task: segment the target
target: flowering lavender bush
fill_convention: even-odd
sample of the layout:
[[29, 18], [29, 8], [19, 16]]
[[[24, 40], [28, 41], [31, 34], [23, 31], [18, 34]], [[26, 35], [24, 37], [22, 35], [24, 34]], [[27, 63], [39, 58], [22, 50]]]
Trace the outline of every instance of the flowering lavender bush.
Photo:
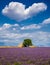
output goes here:
[[37, 48], [31, 48], [28, 47], [24, 48], [0, 48], [0, 65], [50, 65], [50, 47], [46, 48], [48, 47], [43, 47], [39, 48], [41, 47]]

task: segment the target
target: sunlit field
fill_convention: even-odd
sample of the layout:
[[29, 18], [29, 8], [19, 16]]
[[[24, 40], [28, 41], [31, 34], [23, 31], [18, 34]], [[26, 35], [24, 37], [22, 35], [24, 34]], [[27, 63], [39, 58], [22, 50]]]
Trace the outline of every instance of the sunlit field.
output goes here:
[[26, 47], [24, 48], [0, 48], [0, 65], [50, 65], [50, 47], [40, 47], [32, 48]]

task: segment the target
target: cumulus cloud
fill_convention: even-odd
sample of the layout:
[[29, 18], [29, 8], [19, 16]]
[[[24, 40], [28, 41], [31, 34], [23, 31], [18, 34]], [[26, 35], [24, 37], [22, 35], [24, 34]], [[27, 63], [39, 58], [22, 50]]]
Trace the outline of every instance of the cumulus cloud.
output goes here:
[[46, 19], [41, 23], [44, 24], [50, 24], [50, 18]]
[[[38, 31], [38, 30], [37, 31], [32, 31], [31, 33], [30, 32], [21, 32], [21, 30], [19, 32], [16, 32], [16, 31], [18, 31], [18, 29], [16, 29], [16, 28], [21, 27], [18, 24], [14, 24], [15, 25], [7, 24], [7, 23], [4, 24], [3, 25], [2, 27], [0, 27], [0, 41], [1, 43], [5, 43], [5, 45], [18, 45], [18, 43], [20, 43], [23, 42], [23, 39], [28, 38], [32, 39], [32, 41], [34, 45], [37, 45], [37, 46], [50, 46], [50, 32]], [[15, 28], [14, 30], [13, 29], [12, 30], [10, 30], [11, 28]], [[3, 28], [4, 26], [5, 28]], [[29, 31], [31, 30], [29, 29]], [[2, 29], [1, 29], [2, 28]], [[13, 31], [12, 30], [13, 30]], [[14, 32], [15, 31], [15, 32]]]
[[[17, 39], [19, 35], [18, 33], [17, 35], [18, 30], [16, 30], [20, 27], [19, 26], [18, 24], [8, 24], [6, 23], [1, 26], [0, 27], [0, 44], [4, 43], [4, 45], [8, 45], [12, 46], [13, 44], [13, 46], [18, 44], [19, 42], [19, 40]], [[14, 29], [15, 27], [15, 31]]]
[[35, 15], [42, 11], [45, 11], [47, 9], [47, 5], [44, 3], [35, 3], [31, 5], [33, 6], [29, 6], [27, 9], [23, 3], [15, 2], [10, 2], [8, 6], [7, 4], [4, 9], [2, 11], [3, 15], [4, 15], [10, 18], [15, 20], [20, 21], [30, 18]]
[[34, 29], [40, 29], [42, 27], [40, 25], [36, 24], [32, 24], [30, 25], [21, 27], [21, 30], [25, 30]]
[[50, 46], [50, 32], [38, 31], [31, 33], [33, 41], [35, 44], [35, 45], [40, 46], [47, 46], [45, 47]]
[[12, 27], [13, 28], [17, 27], [16, 28], [20, 26], [17, 24], [10, 24], [6, 23], [4, 24], [0, 27], [0, 31], [3, 30], [10, 29]]
[[[29, 34], [18, 33], [18, 31], [19, 25], [17, 24], [12, 25], [10, 24], [4, 23], [6, 24], [2, 24], [4, 25], [0, 27], [0, 44], [4, 43], [4, 45], [9, 45], [7, 46], [12, 45], [10, 46], [14, 45], [18, 45], [18, 43], [21, 43], [20, 39], [24, 37], [27, 37], [28, 35]], [[15, 27], [15, 31], [14, 29]], [[10, 25], [10, 26], [9, 27], [9, 25]], [[12, 29], [11, 30], [11, 28], [12, 28]]]
[[29, 30], [34, 29], [32, 30], [36, 29], [36, 30], [40, 29], [47, 26], [45, 25], [48, 24], [46, 25], [50, 24], [50, 18], [48, 18], [44, 20], [43, 19], [42, 23], [36, 24], [32, 24], [25, 26], [21, 27], [21, 30]]
[[[5, 45], [18, 45], [17, 43], [20, 43], [23, 42], [23, 39], [28, 38], [32, 39], [32, 41], [34, 45], [37, 45], [37, 46], [50, 46], [50, 32], [48, 32], [45, 30], [46, 32], [44, 32], [44, 30], [41, 29], [42, 27], [45, 27], [46, 24], [49, 24], [50, 21], [49, 20], [50, 20], [50, 18], [46, 19], [42, 23], [39, 24], [30, 24], [30, 25], [24, 26], [22, 27], [19, 24], [8, 24], [8, 23], [6, 23], [1, 26], [0, 26], [0, 41], [1, 43], [5, 43]], [[45, 24], [44, 26], [42, 24]], [[34, 30], [35, 28], [36, 30]], [[32, 31], [31, 31], [32, 28]], [[46, 20], [47, 20], [47, 21]], [[46, 22], [45, 21], [46, 21]], [[45, 23], [44, 23], [45, 22]], [[47, 22], [47, 23], [46, 22]], [[27, 31], [28, 30], [28, 31]]]
[[3, 25], [3, 27], [4, 29], [12, 27], [11, 26], [11, 25], [6, 23]]

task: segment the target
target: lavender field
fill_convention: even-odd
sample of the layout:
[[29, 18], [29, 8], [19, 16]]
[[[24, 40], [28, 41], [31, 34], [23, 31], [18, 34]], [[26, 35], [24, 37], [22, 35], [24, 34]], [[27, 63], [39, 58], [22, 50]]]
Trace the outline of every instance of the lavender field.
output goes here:
[[42, 48], [38, 47], [40, 48], [0, 48], [0, 65], [50, 65], [50, 48], [48, 47], [40, 47]]

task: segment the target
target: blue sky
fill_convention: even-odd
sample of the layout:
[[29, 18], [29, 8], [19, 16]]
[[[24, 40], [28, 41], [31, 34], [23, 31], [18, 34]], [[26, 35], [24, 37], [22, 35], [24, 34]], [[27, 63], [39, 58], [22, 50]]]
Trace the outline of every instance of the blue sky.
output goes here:
[[33, 44], [37, 46], [45, 46], [50, 47], [50, 1], [48, 0], [7, 0], [9, 1], [5, 0], [0, 0], [0, 45], [7, 46], [15, 46], [21, 43], [22, 43], [25, 38], [29, 38], [32, 39]]

